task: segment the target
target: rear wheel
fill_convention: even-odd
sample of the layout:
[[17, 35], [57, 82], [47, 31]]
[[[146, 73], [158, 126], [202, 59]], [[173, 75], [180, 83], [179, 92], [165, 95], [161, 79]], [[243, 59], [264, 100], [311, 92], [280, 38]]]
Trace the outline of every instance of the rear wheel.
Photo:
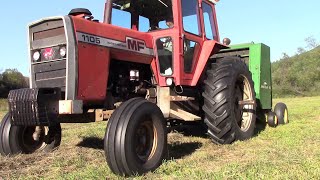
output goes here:
[[11, 123], [11, 119], [8, 113], [3, 119], [0, 126], [0, 151], [1, 155], [5, 156], [9, 155], [13, 155], [21, 153], [29, 154], [38, 151], [42, 151], [49, 152], [55, 149], [60, 145], [61, 139], [61, 126], [59, 125], [53, 126], [49, 128], [42, 126], [13, 126]]
[[227, 57], [212, 65], [211, 69], [207, 71], [207, 79], [204, 81], [205, 85], [205, 90], [203, 94], [204, 100], [204, 104], [203, 109], [205, 113], [205, 122], [208, 127], [208, 133], [214, 143], [219, 144], [229, 144], [237, 140], [245, 140], [250, 138], [253, 136], [256, 119], [256, 106], [255, 104], [256, 100], [250, 71], [244, 62], [243, 63], [239, 57]]
[[283, 103], [277, 103], [274, 109], [274, 111], [278, 119], [278, 123], [281, 124], [288, 124], [289, 122], [288, 114], [288, 110], [287, 106]]
[[167, 144], [167, 136], [165, 119], [160, 109], [154, 104], [141, 98], [135, 98], [124, 103], [114, 112], [109, 120], [105, 136], [104, 147], [108, 165], [115, 174], [129, 176], [137, 174], [142, 174], [154, 170], [161, 165], [162, 161], [165, 157]]
[[269, 112], [267, 115], [267, 122], [269, 126], [274, 128], [278, 126], [278, 120], [277, 115], [273, 112]]

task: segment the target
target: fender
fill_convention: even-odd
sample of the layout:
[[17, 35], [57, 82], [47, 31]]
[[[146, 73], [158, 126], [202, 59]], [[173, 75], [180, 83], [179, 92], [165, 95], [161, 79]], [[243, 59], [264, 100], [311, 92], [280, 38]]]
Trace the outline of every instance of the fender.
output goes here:
[[201, 50], [198, 63], [193, 77], [191, 82], [191, 86], [195, 86], [197, 85], [200, 78], [203, 73], [203, 72], [208, 61], [211, 56], [212, 55], [218, 52], [223, 49], [228, 49], [229, 47], [214, 40], [206, 40], [208, 41], [204, 41], [203, 46]]

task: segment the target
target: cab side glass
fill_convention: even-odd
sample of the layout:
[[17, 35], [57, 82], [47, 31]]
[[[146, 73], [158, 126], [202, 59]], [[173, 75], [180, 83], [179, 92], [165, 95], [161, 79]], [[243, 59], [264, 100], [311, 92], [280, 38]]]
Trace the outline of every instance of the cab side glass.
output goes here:
[[171, 76], [173, 73], [173, 65], [172, 61], [173, 57], [173, 41], [171, 37], [163, 37], [165, 38], [161, 38], [156, 41], [158, 58], [160, 69], [160, 74], [166, 76]]
[[192, 71], [192, 68], [194, 61], [196, 55], [197, 55], [196, 51], [199, 51], [199, 45], [198, 43], [191, 40], [185, 39], [184, 42], [184, 72], [189, 73], [193, 72]]
[[212, 7], [208, 4], [204, 2], [202, 3], [203, 11], [204, 22], [205, 28], [206, 38], [212, 40], [214, 39], [215, 33], [215, 29], [213, 17], [213, 11]]
[[182, 6], [183, 25], [184, 30], [191, 33], [196, 35], [200, 35], [200, 30], [198, 19], [198, 12], [197, 14], [198, 8], [198, 1], [196, 0], [181, 0]]
[[160, 21], [158, 26], [159, 26], [160, 29], [166, 29], [169, 27], [166, 25], [166, 21]]
[[142, 16], [139, 16], [139, 31], [142, 32], [146, 32], [150, 31], [150, 23], [149, 19]]
[[111, 24], [125, 28], [131, 29], [131, 13], [113, 8], [112, 11], [112, 13]]

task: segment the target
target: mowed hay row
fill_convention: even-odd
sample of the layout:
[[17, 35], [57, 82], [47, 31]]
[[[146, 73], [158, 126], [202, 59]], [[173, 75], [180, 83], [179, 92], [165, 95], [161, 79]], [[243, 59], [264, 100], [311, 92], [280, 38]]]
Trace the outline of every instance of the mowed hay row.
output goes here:
[[[134, 177], [137, 179], [180, 179], [184, 178], [191, 179], [263, 179], [320, 179], [320, 171], [320, 97], [301, 98], [275, 99], [274, 104], [281, 101], [288, 105], [290, 122], [288, 125], [280, 126], [276, 128], [271, 128], [267, 127], [253, 138], [247, 141], [241, 142], [237, 142], [231, 145], [220, 146], [212, 144], [210, 140], [204, 136], [188, 135], [184, 135], [178, 132], [170, 133], [168, 137], [168, 143], [169, 157], [155, 172], [139, 177]], [[10, 158], [4, 157], [0, 157], [0, 176], [6, 178], [39, 179], [37, 178], [50, 179], [123, 179], [125, 178], [116, 176], [111, 172], [106, 163], [103, 147], [103, 139], [107, 122], [84, 124], [62, 124], [63, 134], [61, 147], [53, 153], [46, 154], [42, 153], [38, 153], [29, 155], [20, 155]], [[184, 130], [185, 133], [192, 130], [197, 127], [186, 127]], [[1, 111], [0, 115], [3, 116], [5, 112]]]

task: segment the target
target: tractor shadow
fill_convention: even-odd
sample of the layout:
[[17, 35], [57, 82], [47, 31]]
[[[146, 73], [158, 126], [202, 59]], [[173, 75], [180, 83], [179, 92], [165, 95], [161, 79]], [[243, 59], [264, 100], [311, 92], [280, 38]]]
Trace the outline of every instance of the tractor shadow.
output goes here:
[[174, 159], [181, 159], [192, 154], [198, 149], [202, 147], [202, 143], [198, 142], [185, 142], [187, 143], [182, 143], [176, 144], [178, 143], [168, 144], [168, 156], [169, 160]]
[[177, 132], [182, 134], [187, 137], [195, 137], [208, 138], [207, 133], [207, 128], [203, 123], [193, 122], [185, 122], [178, 125], [169, 127], [168, 130], [169, 134], [171, 132]]
[[[202, 147], [202, 143], [198, 142], [185, 142], [187, 143], [182, 142], [176, 143], [168, 144], [168, 159], [180, 159], [192, 154], [193, 153], [198, 149]], [[84, 137], [82, 141], [77, 144], [76, 146], [81, 147], [99, 150], [103, 150], [104, 148], [104, 140], [100, 138], [96, 137]]]
[[76, 146], [81, 147], [95, 149], [99, 150], [103, 150], [104, 148], [104, 140], [102, 138], [94, 137], [84, 137], [82, 141], [77, 144]]
[[259, 134], [265, 130], [267, 126], [266, 120], [264, 116], [261, 116], [257, 118], [256, 123], [256, 124], [253, 137], [255, 137], [259, 136]]

